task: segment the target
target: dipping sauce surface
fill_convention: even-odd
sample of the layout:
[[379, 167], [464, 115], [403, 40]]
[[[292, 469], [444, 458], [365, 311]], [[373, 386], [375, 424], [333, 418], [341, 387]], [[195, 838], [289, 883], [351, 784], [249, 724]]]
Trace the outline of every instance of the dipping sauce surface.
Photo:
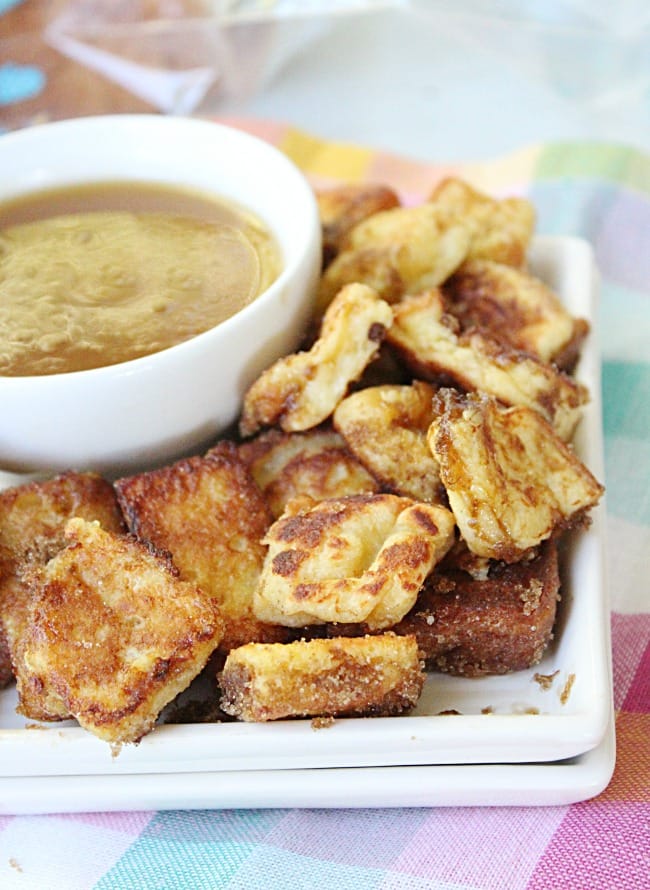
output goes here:
[[206, 331], [250, 303], [271, 284], [280, 272], [280, 253], [271, 234], [256, 217], [234, 204], [201, 192], [148, 183], [99, 183], [25, 195], [0, 204], [0, 376], [48, 375], [109, 365], [157, 352]]

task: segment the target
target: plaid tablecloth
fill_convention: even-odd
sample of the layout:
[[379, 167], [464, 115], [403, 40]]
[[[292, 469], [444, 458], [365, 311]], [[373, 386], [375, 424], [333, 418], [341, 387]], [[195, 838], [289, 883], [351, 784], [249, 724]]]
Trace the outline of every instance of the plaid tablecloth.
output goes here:
[[597, 798], [568, 806], [531, 807], [360, 809], [331, 810], [273, 809], [0, 817], [0, 888], [152, 890], [156, 888], [234, 888], [268, 890], [287, 887], [370, 890], [437, 888], [441, 890], [515, 890], [647, 888], [650, 882], [650, 158], [625, 146], [579, 143], [530, 146], [506, 157], [474, 164], [421, 163], [353, 145], [332, 144], [280, 124], [236, 120], [236, 124], [280, 146], [319, 186], [342, 180], [389, 182], [407, 201], [421, 197], [442, 175], [459, 174], [492, 194], [520, 193], [530, 197], [538, 210], [538, 233], [580, 235], [592, 243], [602, 278], [601, 333], [607, 499], [607, 520], [618, 762], [610, 785]]

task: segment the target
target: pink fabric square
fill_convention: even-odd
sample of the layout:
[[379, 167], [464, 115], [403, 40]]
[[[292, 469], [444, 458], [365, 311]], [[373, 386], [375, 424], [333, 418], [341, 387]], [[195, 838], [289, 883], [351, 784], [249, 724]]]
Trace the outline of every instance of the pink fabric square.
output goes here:
[[525, 887], [529, 878], [567, 812], [566, 807], [524, 808], [493, 807], [489, 808], [450, 808], [431, 811], [426, 821], [404, 848], [400, 856], [392, 865], [391, 870], [454, 885], [479, 887], [483, 890], [518, 890]]
[[650, 644], [648, 644], [637, 668], [636, 673], [630, 686], [624, 702], [623, 708], [626, 712], [645, 713], [650, 713]]
[[650, 882], [650, 811], [646, 804], [593, 801], [575, 805], [571, 809], [540, 860], [526, 890], [580, 890], [613, 890], [618, 887], [627, 890], [647, 890]]
[[147, 811], [136, 811], [132, 812], [81, 813], [61, 815], [56, 817], [68, 821], [77, 821], [100, 828], [132, 836], [137, 839], [155, 815], [155, 813]]
[[[613, 614], [612, 619], [612, 643], [614, 654], [614, 662], [613, 671], [615, 708], [622, 708], [635, 677], [650, 635], [650, 615], [643, 614], [627, 615]], [[645, 710], [650, 710], [650, 703], [646, 700]]]

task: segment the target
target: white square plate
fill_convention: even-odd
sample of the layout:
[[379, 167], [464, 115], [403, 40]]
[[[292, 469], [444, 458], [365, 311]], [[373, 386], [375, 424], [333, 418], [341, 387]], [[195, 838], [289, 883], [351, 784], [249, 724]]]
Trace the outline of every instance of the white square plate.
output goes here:
[[615, 730], [611, 723], [602, 741], [594, 748], [582, 755], [557, 762], [516, 764], [404, 766], [202, 772], [130, 775], [122, 778], [106, 775], [81, 776], [15, 777], [0, 779], [0, 814], [63, 813], [173, 809], [308, 808], [438, 807], [447, 806], [564, 806], [594, 797], [605, 789], [611, 778], [615, 763]]
[[[594, 510], [590, 528], [573, 534], [563, 568], [562, 597], [555, 638], [539, 666], [505, 676], [465, 679], [430, 673], [417, 709], [405, 717], [337, 720], [327, 728], [315, 730], [308, 719], [264, 724], [227, 723], [159, 726], [136, 746], [125, 746], [116, 757], [108, 746], [72, 723], [29, 726], [15, 714], [15, 689], [0, 692], [0, 791], [9, 795], [17, 777], [40, 777], [33, 796], [35, 810], [46, 808], [60, 777], [93, 777], [99, 797], [100, 777], [132, 776], [128, 786], [135, 795], [132, 807], [147, 807], [146, 777], [156, 773], [157, 805], [182, 806], [176, 798], [180, 776], [222, 774], [221, 786], [242, 771], [254, 771], [250, 778], [286, 770], [326, 780], [326, 772], [370, 775], [361, 767], [376, 768], [484, 764], [542, 764], [574, 758], [606, 745], [612, 714], [609, 614], [605, 584], [604, 505]], [[600, 367], [596, 325], [597, 277], [590, 245], [578, 238], [537, 237], [530, 253], [531, 269], [559, 294], [572, 313], [590, 320], [592, 327], [576, 376], [589, 387], [591, 398], [575, 438], [576, 452], [602, 482], [604, 476], [601, 413]], [[554, 676], [547, 690], [534, 679], [536, 673]], [[296, 795], [277, 776], [278, 788], [287, 787], [287, 806]], [[469, 785], [475, 782], [476, 772], [467, 772]], [[93, 809], [92, 793], [84, 809]], [[459, 714], [440, 716], [440, 712], [451, 710]], [[143, 798], [136, 794], [142, 784]], [[275, 796], [273, 805], [283, 805]]]

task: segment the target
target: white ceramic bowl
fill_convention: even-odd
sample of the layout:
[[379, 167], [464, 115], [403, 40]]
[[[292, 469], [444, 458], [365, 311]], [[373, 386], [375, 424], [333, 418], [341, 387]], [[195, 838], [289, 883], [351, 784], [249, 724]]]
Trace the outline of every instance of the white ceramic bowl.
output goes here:
[[276, 236], [283, 258], [283, 270], [277, 280], [252, 303], [219, 325], [179, 345], [142, 358], [102, 368], [48, 376], [0, 377], [0, 469], [15, 472], [50, 472], [76, 468], [117, 475], [160, 463], [204, 447], [236, 419], [244, 392], [256, 376], [277, 357], [294, 349], [307, 320], [320, 267], [320, 225], [313, 191], [298, 169], [275, 148], [236, 129], [197, 119], [148, 115], [118, 115], [77, 119], [33, 127], [0, 137], [0, 200], [41, 189], [79, 183], [115, 180], [151, 181], [194, 187], [240, 202], [259, 216]]

